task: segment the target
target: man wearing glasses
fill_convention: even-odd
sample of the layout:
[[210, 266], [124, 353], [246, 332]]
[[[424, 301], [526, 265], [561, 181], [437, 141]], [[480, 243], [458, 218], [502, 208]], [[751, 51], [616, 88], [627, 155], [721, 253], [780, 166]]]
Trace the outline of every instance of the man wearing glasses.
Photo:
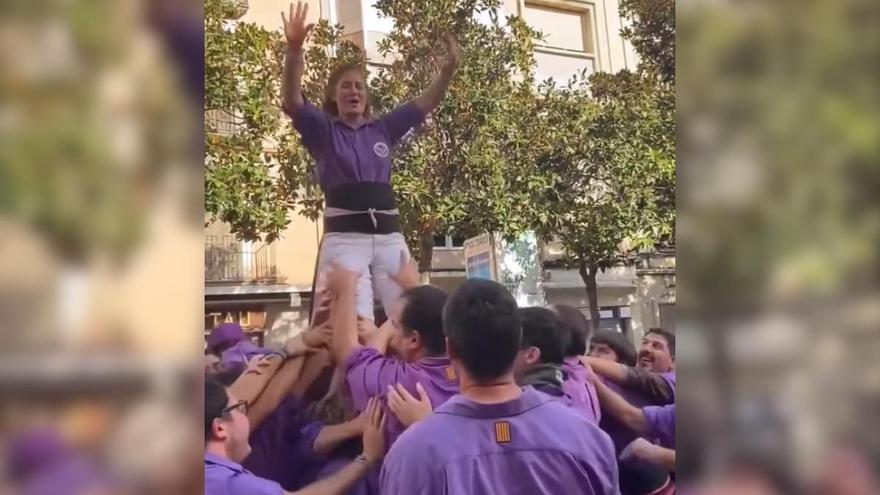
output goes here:
[[[250, 425], [246, 414], [247, 402], [236, 398], [227, 388], [215, 380], [206, 378], [205, 389], [205, 495], [291, 495], [276, 482], [255, 476], [240, 465], [251, 450], [248, 440]], [[384, 438], [382, 433], [384, 425], [383, 413], [378, 400], [372, 398], [367, 407], [367, 424], [364, 429], [363, 440], [364, 452], [345, 468], [331, 476], [310, 485], [294, 493], [298, 495], [342, 495], [358, 480], [376, 466], [384, 453]]]

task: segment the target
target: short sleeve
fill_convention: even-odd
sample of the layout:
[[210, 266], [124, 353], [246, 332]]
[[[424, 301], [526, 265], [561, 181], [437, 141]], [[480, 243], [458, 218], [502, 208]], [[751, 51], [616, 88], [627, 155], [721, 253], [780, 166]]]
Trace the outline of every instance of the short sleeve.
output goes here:
[[425, 463], [421, 452], [416, 451], [419, 441], [414, 441], [410, 438], [402, 438], [394, 443], [383, 461], [379, 479], [380, 485], [380, 493], [384, 495], [427, 495], [448, 493], [443, 469], [434, 469]]
[[304, 104], [295, 108], [292, 116], [294, 128], [300, 133], [303, 143], [309, 151], [313, 154], [317, 153], [323, 146], [328, 139], [331, 124], [330, 119], [324, 112], [317, 108], [309, 102], [305, 102]]
[[674, 405], [656, 406], [649, 406], [642, 409], [648, 426], [649, 436], [653, 439], [657, 439], [663, 447], [670, 448], [674, 448], [675, 444], [675, 406]]
[[419, 107], [413, 102], [409, 102], [398, 107], [389, 113], [380, 118], [378, 123], [385, 133], [389, 141], [390, 146], [396, 145], [408, 131], [422, 123], [426, 116]]
[[371, 397], [384, 395], [388, 386], [398, 383], [405, 379], [406, 365], [398, 360], [386, 357], [373, 348], [362, 346], [356, 349], [348, 358], [345, 363], [346, 379], [355, 409], [363, 411]]

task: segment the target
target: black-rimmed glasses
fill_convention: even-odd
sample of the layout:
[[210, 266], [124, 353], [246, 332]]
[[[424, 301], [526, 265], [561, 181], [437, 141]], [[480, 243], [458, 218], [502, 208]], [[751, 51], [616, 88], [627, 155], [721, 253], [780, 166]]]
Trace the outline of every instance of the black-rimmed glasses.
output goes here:
[[223, 409], [220, 413], [220, 417], [224, 415], [231, 412], [236, 409], [240, 409], [243, 414], [247, 415], [248, 404], [246, 400], [241, 400], [236, 403]]

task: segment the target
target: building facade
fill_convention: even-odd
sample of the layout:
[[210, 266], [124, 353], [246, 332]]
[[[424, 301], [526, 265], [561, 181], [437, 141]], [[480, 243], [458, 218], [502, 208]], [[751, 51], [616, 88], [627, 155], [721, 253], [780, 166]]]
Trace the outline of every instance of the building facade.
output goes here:
[[[224, 224], [213, 224], [206, 229], [205, 267], [206, 331], [221, 321], [237, 320], [255, 331], [255, 340], [278, 342], [305, 329], [311, 297], [311, 288], [321, 233], [321, 223], [296, 215], [281, 239], [267, 246], [236, 241]], [[633, 47], [618, 34], [625, 23], [618, 13], [618, 0], [503, 0], [501, 15], [519, 14], [532, 26], [543, 32], [546, 38], [535, 50], [537, 80], [552, 78], [560, 82], [583, 70], [616, 72], [622, 69], [636, 69], [637, 57]], [[637, 340], [644, 328], [660, 324], [670, 313], [668, 305], [674, 303], [674, 295], [658, 293], [660, 286], [668, 288], [669, 272], [657, 276], [655, 268], [631, 266], [612, 270], [601, 276], [599, 291], [603, 326], [626, 332]], [[309, 0], [309, 23], [324, 19], [342, 26], [344, 37], [364, 49], [370, 64], [384, 63], [376, 45], [393, 27], [393, 20], [380, 17], [373, 6], [375, 0]], [[555, 267], [553, 250], [541, 249], [542, 279], [537, 284], [546, 303], [567, 303], [580, 308], [587, 314], [586, 292], [576, 272]], [[462, 238], [438, 236], [435, 240], [431, 283], [453, 291], [466, 278]], [[288, 9], [291, 0], [236, 1], [242, 6], [240, 20], [257, 23], [269, 29], [282, 29], [279, 13]], [[674, 258], [671, 263], [674, 278]]]

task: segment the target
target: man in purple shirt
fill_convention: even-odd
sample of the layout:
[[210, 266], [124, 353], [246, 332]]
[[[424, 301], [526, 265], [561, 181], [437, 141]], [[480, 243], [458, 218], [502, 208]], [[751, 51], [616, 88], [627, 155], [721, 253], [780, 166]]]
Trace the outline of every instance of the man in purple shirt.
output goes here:
[[513, 365], [520, 347], [521, 325], [515, 300], [502, 285], [486, 280], [472, 279], [465, 282], [450, 299], [444, 309], [443, 318], [448, 350], [462, 384], [462, 393], [437, 408], [434, 413], [410, 427], [390, 449], [380, 476], [382, 495], [499, 494], [618, 494], [617, 472], [612, 443], [607, 435], [572, 409], [530, 387], [520, 388], [514, 380]]
[[641, 408], [632, 405], [623, 397], [612, 390], [592, 374], [591, 379], [595, 384], [603, 407], [607, 413], [615, 418], [636, 434], [656, 442], [660, 446], [651, 446], [642, 439], [637, 439], [630, 443], [620, 454], [621, 460], [630, 461], [634, 460], [641, 461], [660, 466], [675, 471], [675, 404], [670, 404], [659, 406], [648, 406]]
[[560, 318], [565, 325], [570, 336], [570, 342], [565, 351], [565, 358], [562, 365], [562, 369], [566, 374], [563, 384], [563, 391], [572, 398], [573, 406], [582, 412], [597, 425], [601, 418], [601, 410], [594, 385], [587, 380], [587, 368], [579, 359], [587, 353], [587, 347], [592, 332], [588, 321], [581, 311], [571, 306], [558, 304], [550, 307]]
[[660, 328], [651, 328], [644, 337], [638, 353], [638, 360], [635, 367], [616, 363], [607, 359], [591, 357], [585, 360], [598, 375], [623, 388], [637, 391], [647, 396], [652, 405], [662, 405], [674, 402], [675, 380], [675, 338], [673, 334]]
[[[358, 343], [356, 312], [354, 308], [354, 294], [358, 274], [337, 266], [330, 274], [329, 283], [339, 295], [334, 317], [333, 353], [338, 366], [344, 372], [355, 409], [362, 411], [370, 397], [386, 395], [389, 387], [399, 384], [412, 394], [416, 394], [416, 384], [420, 382], [435, 408], [459, 392], [458, 376], [446, 354], [446, 344], [442, 323], [442, 311], [448, 296], [442, 289], [429, 285], [413, 286], [417, 278], [410, 273], [414, 268], [406, 263], [403, 274], [396, 276], [406, 288], [383, 327], [370, 336], [365, 346]], [[387, 445], [391, 446], [406, 427], [392, 414], [387, 420]], [[387, 357], [385, 353], [390, 346], [399, 358]]]
[[675, 449], [675, 404], [656, 406], [637, 407], [631, 404], [623, 397], [600, 380], [596, 379], [592, 376], [591, 380], [595, 383], [602, 406], [608, 414], [614, 417], [631, 430], [641, 436], [657, 441], [662, 447]]
[[[674, 336], [661, 335], [658, 329], [651, 329], [645, 337], [638, 353], [632, 345], [623, 335], [598, 332], [591, 343], [591, 356], [586, 361], [600, 378], [601, 382], [620, 395], [629, 403], [637, 407], [670, 404], [674, 402], [674, 372], [665, 376], [653, 371], [670, 370], [674, 364]], [[673, 487], [668, 470], [652, 465], [634, 465], [620, 464], [619, 469], [621, 490], [624, 495], [637, 495], [656, 494], [660, 490], [671, 491]], [[599, 426], [611, 436], [619, 457], [639, 435], [609, 413], [603, 403], [603, 415]], [[597, 346], [604, 344], [614, 353], [600, 353]], [[640, 366], [634, 366], [637, 355], [640, 359]]]
[[[519, 352], [514, 367], [514, 373], [518, 384], [522, 386], [529, 385], [542, 392], [552, 396], [577, 411], [594, 424], [598, 424], [598, 420], [592, 406], [587, 387], [582, 385], [570, 377], [563, 364], [565, 351], [570, 345], [571, 336], [570, 329], [555, 311], [539, 307], [519, 308], [519, 313], [522, 323], [522, 339]], [[583, 379], [586, 384], [586, 369], [580, 366], [584, 372]]]
[[[205, 495], [289, 495], [278, 483], [256, 476], [241, 466], [241, 462], [247, 457], [251, 450], [248, 439], [250, 426], [246, 414], [247, 402], [237, 400], [221, 383], [208, 378], [205, 383]], [[294, 493], [300, 495], [341, 495], [370, 470], [381, 459], [384, 448], [382, 432], [383, 414], [377, 400], [369, 405], [369, 420], [364, 431], [364, 453], [342, 470], [331, 476]]]

